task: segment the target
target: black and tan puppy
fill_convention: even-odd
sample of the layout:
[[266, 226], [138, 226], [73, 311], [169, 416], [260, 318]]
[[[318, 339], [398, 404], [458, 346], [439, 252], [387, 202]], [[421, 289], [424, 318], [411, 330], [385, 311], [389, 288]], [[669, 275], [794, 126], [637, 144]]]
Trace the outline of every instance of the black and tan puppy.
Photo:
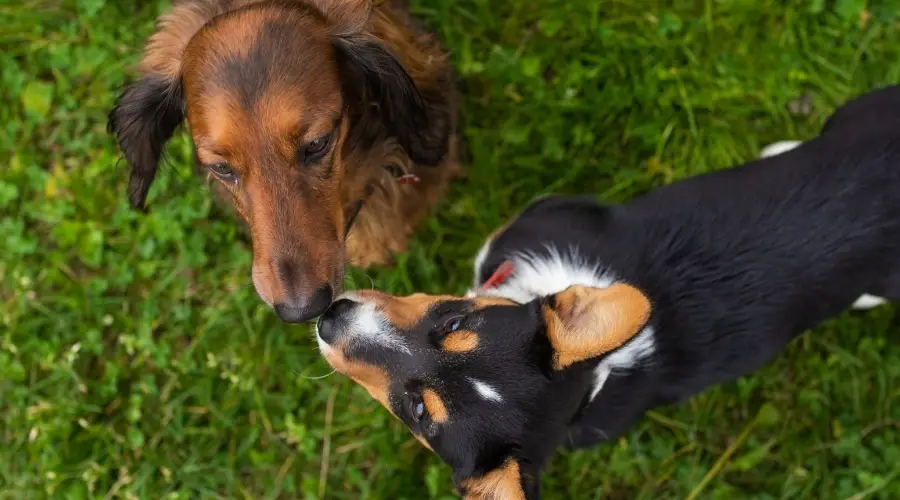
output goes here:
[[535, 202], [490, 238], [476, 259], [476, 289], [465, 297], [416, 295], [400, 298], [369, 290], [345, 295], [327, 310], [317, 325], [321, 353], [334, 368], [356, 380], [450, 466], [459, 489], [468, 499], [537, 499], [541, 467], [561, 445], [582, 447], [618, 437], [648, 409], [680, 401], [711, 387], [749, 373], [776, 356], [794, 337], [851, 307], [866, 308], [900, 298], [900, 87], [890, 87], [861, 96], [836, 110], [819, 136], [805, 143], [778, 144], [768, 150], [787, 150], [731, 169], [673, 183], [620, 206], [604, 206], [584, 197], [551, 196]]
[[216, 192], [248, 223], [253, 246], [252, 280], [259, 295], [284, 321], [299, 322], [317, 317], [341, 290], [346, 262], [361, 266], [386, 263], [393, 252], [405, 250], [410, 233], [444, 195], [449, 182], [458, 175], [456, 136], [456, 94], [450, 62], [435, 37], [417, 27], [400, 0], [176, 0], [170, 11], [161, 16], [140, 65], [140, 79], [126, 88], [111, 112], [109, 125], [130, 165], [130, 202], [143, 208], [166, 142], [183, 122], [189, 126], [197, 162], [216, 185]]

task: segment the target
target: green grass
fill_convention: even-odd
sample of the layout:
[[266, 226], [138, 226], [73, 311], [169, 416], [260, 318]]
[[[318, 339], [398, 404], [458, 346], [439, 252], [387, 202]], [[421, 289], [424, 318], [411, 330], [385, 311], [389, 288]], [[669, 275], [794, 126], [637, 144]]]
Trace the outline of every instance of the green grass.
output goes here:
[[[0, 498], [383, 498], [400, 499], [451, 498], [450, 472], [359, 388], [330, 370], [318, 356], [308, 327], [283, 325], [260, 303], [251, 286], [249, 247], [228, 217], [215, 209], [202, 183], [189, 172], [190, 149], [183, 133], [170, 147], [172, 160], [151, 192], [149, 216], [130, 211], [125, 202], [126, 169], [105, 129], [105, 115], [164, 2], [86, 0], [5, 2], [0, 5], [0, 151], [0, 200]], [[752, 158], [769, 141], [812, 136], [837, 103], [875, 86], [900, 81], [900, 2], [853, 0], [675, 0], [418, 0], [415, 11], [439, 33], [453, 53], [463, 94], [464, 134], [471, 159], [468, 180], [459, 183], [395, 268], [352, 273], [356, 284], [399, 292], [462, 292], [470, 281], [471, 259], [484, 237], [535, 196], [547, 192], [587, 192], [621, 202], [662, 184]], [[619, 441], [587, 451], [558, 454], [544, 474], [545, 498], [899, 498], [900, 494], [900, 339], [893, 309], [886, 307], [862, 314], [845, 314], [799, 339], [785, 353], [756, 374], [649, 415]], [[806, 95], [812, 112], [791, 114], [792, 102]]]

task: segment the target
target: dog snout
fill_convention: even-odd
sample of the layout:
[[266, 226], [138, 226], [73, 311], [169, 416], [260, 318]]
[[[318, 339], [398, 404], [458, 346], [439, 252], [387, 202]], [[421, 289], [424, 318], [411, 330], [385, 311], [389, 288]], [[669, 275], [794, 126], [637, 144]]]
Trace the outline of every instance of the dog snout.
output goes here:
[[254, 268], [254, 283], [261, 297], [272, 306], [278, 317], [283, 321], [289, 323], [307, 322], [322, 314], [331, 302], [334, 295], [332, 283], [310, 270], [303, 259], [281, 256], [269, 261], [269, 265], [262, 265]]
[[309, 295], [301, 294], [293, 294], [284, 301], [275, 304], [274, 309], [279, 318], [283, 321], [289, 323], [299, 323], [308, 321], [321, 315], [328, 307], [331, 302], [333, 292], [330, 285], [326, 284], [315, 289], [313, 293]]
[[350, 299], [342, 298], [336, 301], [329, 306], [320, 317], [317, 324], [318, 336], [327, 343], [332, 343], [337, 337], [336, 333], [341, 329], [337, 326], [348, 313], [352, 310], [356, 303]]

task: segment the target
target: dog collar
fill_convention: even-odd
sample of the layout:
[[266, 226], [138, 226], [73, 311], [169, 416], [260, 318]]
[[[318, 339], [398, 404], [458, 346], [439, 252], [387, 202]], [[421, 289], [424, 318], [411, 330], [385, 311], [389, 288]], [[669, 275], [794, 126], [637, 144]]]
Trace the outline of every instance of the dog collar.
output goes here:
[[505, 282], [512, 273], [514, 269], [514, 267], [511, 261], [504, 261], [480, 287], [482, 290], [496, 288]]

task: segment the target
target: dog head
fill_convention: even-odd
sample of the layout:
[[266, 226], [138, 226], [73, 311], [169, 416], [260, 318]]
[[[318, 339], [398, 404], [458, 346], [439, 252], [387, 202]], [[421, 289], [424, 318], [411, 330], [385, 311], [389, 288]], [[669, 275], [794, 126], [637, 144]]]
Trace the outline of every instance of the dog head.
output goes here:
[[540, 469], [559, 444], [568, 422], [582, 401], [591, 372], [591, 363], [625, 343], [643, 328], [650, 315], [650, 303], [645, 295], [630, 285], [617, 283], [605, 289], [574, 285], [554, 295], [519, 304], [502, 298], [414, 295], [398, 298], [374, 291], [361, 291], [344, 295], [327, 309], [316, 326], [320, 350], [332, 367], [356, 381], [412, 431], [416, 438], [452, 467], [456, 486], [467, 499], [538, 499]]
[[418, 164], [436, 164], [442, 155], [440, 140], [422, 137], [429, 121], [423, 101], [413, 81], [386, 45], [368, 33], [373, 2], [366, 0], [261, 1], [257, 0], [184, 0], [159, 20], [157, 32], [150, 38], [141, 66], [142, 78], [125, 89], [110, 114], [109, 126], [131, 167], [130, 203], [143, 209], [166, 143], [180, 124], [188, 123], [197, 158], [249, 225], [253, 246], [253, 282], [260, 297], [275, 309], [282, 320], [299, 323], [317, 316], [329, 305], [343, 282], [346, 230], [372, 184], [358, 179], [371, 174], [357, 172], [361, 167], [345, 161], [348, 150], [359, 152], [393, 137]]

